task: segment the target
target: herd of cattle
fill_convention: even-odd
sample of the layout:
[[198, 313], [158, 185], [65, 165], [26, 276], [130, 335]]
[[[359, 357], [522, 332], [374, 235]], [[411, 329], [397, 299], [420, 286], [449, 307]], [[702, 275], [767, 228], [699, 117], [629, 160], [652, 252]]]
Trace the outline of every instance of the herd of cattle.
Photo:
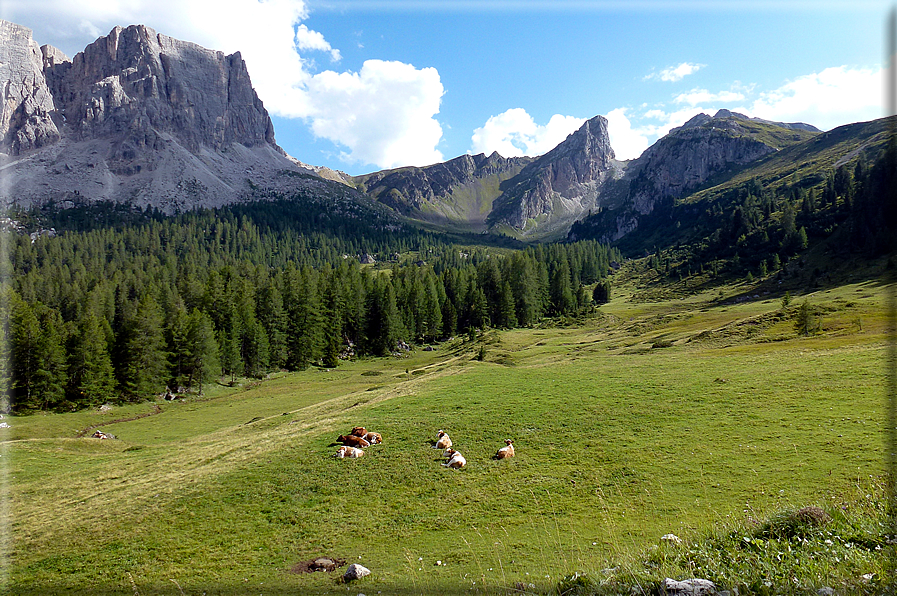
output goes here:
[[[382, 443], [382, 437], [379, 433], [369, 432], [363, 427], [354, 427], [349, 435], [339, 435], [336, 442], [342, 444], [333, 456], [339, 458], [356, 458], [364, 456], [364, 448], [373, 445]], [[441, 465], [449, 468], [458, 469], [464, 467], [467, 462], [466, 458], [457, 450], [453, 448], [453, 442], [447, 433], [443, 430], [439, 430], [433, 448], [442, 450], [447, 461]], [[492, 459], [505, 459], [514, 457], [515, 453], [512, 439], [505, 439], [506, 446], [499, 449]]]

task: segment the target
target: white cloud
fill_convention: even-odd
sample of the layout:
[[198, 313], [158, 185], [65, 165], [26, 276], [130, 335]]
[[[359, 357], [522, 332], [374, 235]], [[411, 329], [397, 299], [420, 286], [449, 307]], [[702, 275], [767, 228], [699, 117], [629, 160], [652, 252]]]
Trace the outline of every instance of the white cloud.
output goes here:
[[762, 93], [750, 106], [742, 109], [749, 115], [775, 121], [788, 122], [804, 122], [826, 130], [845, 124], [879, 118], [884, 115], [883, 71], [880, 67], [870, 68], [850, 68], [846, 66], [826, 68], [820, 72], [798, 77], [773, 91]]
[[[387, 167], [398, 165], [424, 165], [442, 157], [435, 148], [441, 137], [441, 127], [435, 119], [443, 89], [435, 68], [417, 69], [407, 64], [367, 61], [359, 73], [311, 72], [307, 52], [326, 52], [334, 62], [341, 56], [320, 33], [301, 23], [309, 16], [305, 0], [78, 0], [3, 0], [0, 4], [0, 17], [32, 28], [38, 44], [49, 43], [72, 55], [117, 25], [144, 24], [164, 34], [229, 54], [240, 50], [258, 94], [270, 112], [281, 117], [306, 119], [317, 136], [326, 138], [346, 148], [344, 159]], [[76, 29], [71, 27], [72, 21], [81, 25]]]
[[671, 129], [680, 126], [699, 113], [705, 113], [712, 115], [713, 111], [700, 107], [688, 107], [670, 112], [655, 108], [641, 114], [633, 113], [627, 108], [619, 108], [612, 110], [607, 114], [611, 144], [618, 159], [624, 160], [638, 158], [641, 153], [658, 139], [668, 134]]
[[296, 47], [301, 50], [307, 49], [326, 52], [330, 53], [332, 61], [337, 62], [341, 60], [341, 55], [338, 49], [333, 49], [330, 44], [326, 41], [321, 33], [309, 29], [305, 24], [300, 24], [296, 31]]
[[491, 154], [494, 150], [504, 157], [529, 156], [538, 156], [550, 151], [584, 123], [586, 119], [554, 114], [546, 125], [538, 125], [523, 108], [512, 108], [496, 116], [491, 116], [482, 127], [475, 129], [471, 141], [471, 153], [481, 153]]
[[326, 71], [312, 77], [307, 86], [310, 109], [308, 115], [312, 123], [312, 129], [316, 136], [326, 138], [347, 147], [350, 151], [342, 156], [347, 162], [372, 163], [385, 168], [409, 165], [427, 165], [444, 160], [442, 155], [435, 148], [442, 135], [442, 127], [433, 117], [439, 110], [440, 101], [444, 91], [437, 71], [432, 68], [417, 69], [405, 63], [368, 60], [359, 73]]
[[719, 93], [712, 93], [704, 89], [698, 89], [696, 88], [687, 93], [680, 94], [673, 100], [677, 103], [685, 103], [692, 106], [714, 102], [729, 103], [738, 101], [742, 101], [746, 98], [741, 92], [723, 91]]
[[676, 82], [704, 67], [706, 65], [683, 62], [676, 66], [669, 67], [663, 70], [659, 73], [652, 73], [644, 77], [645, 80], [655, 79], [668, 82]]
[[648, 137], [643, 130], [634, 130], [626, 114], [626, 108], [617, 108], [609, 112], [606, 116], [608, 120], [608, 131], [612, 148], [617, 159], [624, 160], [637, 158], [649, 145]]

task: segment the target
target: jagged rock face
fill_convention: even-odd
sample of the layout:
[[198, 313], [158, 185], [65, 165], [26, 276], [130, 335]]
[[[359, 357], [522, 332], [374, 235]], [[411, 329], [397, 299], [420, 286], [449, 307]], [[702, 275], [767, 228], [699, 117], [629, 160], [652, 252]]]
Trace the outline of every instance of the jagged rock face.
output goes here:
[[56, 142], [61, 137], [54, 118], [56, 110], [53, 98], [46, 84], [43, 72], [44, 57], [37, 43], [33, 41], [30, 29], [0, 19], [0, 81], [3, 85], [3, 102], [0, 106], [0, 151], [13, 155]]
[[668, 204], [708, 184], [715, 177], [723, 178], [787, 146], [804, 141], [820, 133], [815, 127], [801, 123], [781, 123], [752, 118], [726, 110], [721, 110], [713, 116], [698, 114], [682, 126], [672, 130], [629, 164], [622, 182], [628, 186], [625, 198], [615, 208], [599, 212], [578, 222], [571, 229], [569, 239], [591, 237], [607, 242], [618, 241], [638, 228], [641, 217], [653, 213], [661, 202]]
[[776, 151], [776, 148], [748, 135], [735, 117], [710, 117], [704, 114], [700, 114], [682, 126], [672, 131], [653, 145], [640, 156], [632, 169], [635, 175], [630, 186], [630, 200], [635, 211], [642, 214], [650, 213], [657, 201], [670, 197], [679, 197], [703, 184], [713, 175], [730, 167], [747, 164]]
[[251, 147], [274, 143], [273, 127], [266, 111], [252, 88], [245, 65], [239, 53], [230, 56], [156, 33], [150, 28], [141, 25], [125, 28], [117, 27], [106, 37], [98, 39], [71, 61], [55, 65], [47, 70], [47, 78], [61, 114], [66, 118], [68, 132], [76, 139], [122, 134], [136, 147], [154, 147], [160, 132], [172, 132], [189, 151], [196, 152], [203, 146], [218, 150], [236, 142]]
[[7, 92], [0, 123], [0, 152], [4, 174], [0, 182], [0, 203], [26, 205], [48, 202], [110, 200], [160, 208], [167, 212], [228, 204], [267, 190], [288, 190], [303, 186], [307, 179], [282, 173], [315, 174], [289, 158], [275, 143], [272, 121], [253, 89], [246, 67], [239, 53], [228, 55], [162, 35], [145, 26], [117, 27], [70, 60], [53, 46], [38, 47], [27, 28], [0, 20], [0, 81]]
[[597, 116], [587, 122], [553, 150], [538, 158], [513, 179], [512, 184], [495, 203], [489, 222], [493, 227], [507, 225], [523, 232], [532, 220], [543, 220], [537, 225], [543, 234], [566, 227], [587, 210], [596, 207], [601, 186], [620, 172], [610, 144], [606, 117]]
[[483, 223], [495, 198], [499, 196], [502, 183], [517, 174], [530, 162], [531, 158], [504, 158], [496, 152], [487, 157], [483, 154], [473, 155], [464, 155], [448, 161], [424, 167], [412, 167], [383, 171], [355, 178], [355, 183], [370, 196], [406, 215], [431, 220], [451, 220], [476, 226]]

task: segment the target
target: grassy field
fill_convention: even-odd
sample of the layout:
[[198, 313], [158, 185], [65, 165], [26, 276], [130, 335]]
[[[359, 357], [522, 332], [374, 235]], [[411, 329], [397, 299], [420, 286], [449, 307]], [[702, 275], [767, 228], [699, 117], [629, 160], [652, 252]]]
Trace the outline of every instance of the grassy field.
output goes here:
[[[874, 496], [884, 471], [885, 355], [885, 286], [873, 280], [799, 296], [784, 310], [780, 296], [764, 295], [741, 302], [720, 297], [720, 291], [651, 298], [651, 289], [632, 277], [596, 316], [560, 326], [485, 333], [474, 342], [458, 338], [430, 352], [417, 349], [403, 357], [350, 361], [333, 370], [309, 369], [239, 386], [210, 389], [202, 399], [117, 406], [110, 410], [7, 418], [10, 428], [0, 430], [0, 488], [4, 493], [3, 584], [11, 594], [423, 594], [549, 592], [578, 572], [599, 579], [623, 574], [688, 572], [688, 558], [667, 551], [659, 537], [673, 532], [692, 548], [725, 531], [751, 527], [782, 512], [813, 504], [833, 512]], [[823, 552], [807, 551], [807, 576], [795, 571], [795, 586], [809, 590], [884, 572], [883, 555], [870, 544], [822, 566]], [[373, 575], [347, 587], [337, 581], [341, 573], [293, 574], [296, 564], [322, 556], [362, 563]], [[333, 440], [357, 424], [381, 433], [385, 441], [357, 460], [335, 460]], [[463, 470], [447, 470], [431, 445], [438, 429], [446, 429], [469, 463]], [[822, 327], [814, 337], [797, 337], [793, 316], [804, 299], [811, 303]], [[502, 462], [490, 459], [506, 438], [513, 438], [517, 457]], [[106, 442], [77, 435], [99, 425], [119, 438]], [[723, 295], [741, 295], [746, 288], [728, 287]], [[474, 358], [483, 344], [485, 360]]]

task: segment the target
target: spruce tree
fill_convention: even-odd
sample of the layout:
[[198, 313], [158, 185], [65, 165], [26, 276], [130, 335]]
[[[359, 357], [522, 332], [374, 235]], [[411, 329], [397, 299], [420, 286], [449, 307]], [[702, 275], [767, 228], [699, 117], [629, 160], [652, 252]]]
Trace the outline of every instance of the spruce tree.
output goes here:
[[126, 323], [124, 334], [125, 355], [122, 368], [119, 372], [119, 381], [123, 394], [132, 399], [142, 399], [163, 392], [168, 382], [168, 355], [165, 348], [165, 342], [162, 310], [154, 298], [147, 293], [138, 303], [132, 317]]
[[219, 344], [215, 337], [214, 325], [211, 317], [195, 308], [188, 317], [187, 335], [189, 362], [187, 384], [201, 395], [203, 385], [220, 376], [222, 372], [219, 356]]
[[103, 323], [93, 313], [88, 312], [81, 320], [69, 341], [68, 356], [68, 372], [67, 395], [69, 401], [81, 407], [95, 406], [113, 398], [115, 389], [115, 378]]

